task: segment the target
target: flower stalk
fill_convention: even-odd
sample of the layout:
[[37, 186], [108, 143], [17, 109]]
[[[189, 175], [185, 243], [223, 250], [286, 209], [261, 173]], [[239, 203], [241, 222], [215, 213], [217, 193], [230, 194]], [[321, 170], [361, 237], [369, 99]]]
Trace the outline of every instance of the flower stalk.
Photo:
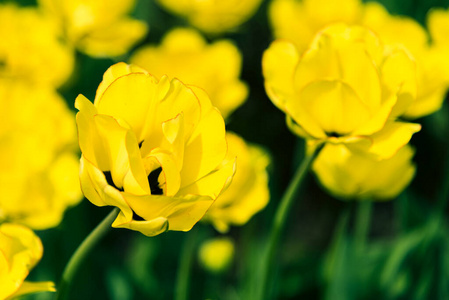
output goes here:
[[114, 208], [105, 218], [85, 239], [80, 245], [74, 253], [67, 264], [64, 270], [60, 281], [56, 298], [57, 300], [61, 300], [66, 299], [72, 282], [79, 268], [83, 263], [88, 255], [91, 251], [105, 235], [110, 228], [114, 220], [117, 216], [119, 212], [119, 208]]
[[197, 231], [194, 227], [187, 235], [185, 238], [183, 247], [181, 251], [177, 276], [175, 295], [175, 300], [188, 300], [189, 298], [190, 273], [192, 266], [193, 258], [195, 251], [196, 237]]
[[296, 198], [296, 196], [314, 160], [325, 144], [321, 144], [315, 147], [314, 151], [305, 157], [296, 172], [281, 200], [274, 217], [269, 237], [263, 253], [260, 277], [260, 284], [255, 298], [261, 300], [265, 299], [269, 289], [268, 288], [269, 276], [272, 274], [273, 260], [276, 253], [278, 243], [282, 232], [285, 226], [289, 212]]

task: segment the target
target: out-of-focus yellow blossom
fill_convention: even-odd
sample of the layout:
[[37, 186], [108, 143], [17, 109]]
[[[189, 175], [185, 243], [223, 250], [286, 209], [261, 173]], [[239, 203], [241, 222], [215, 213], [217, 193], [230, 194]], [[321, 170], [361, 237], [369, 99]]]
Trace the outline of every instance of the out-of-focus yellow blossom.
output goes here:
[[230, 225], [243, 225], [255, 214], [264, 208], [267, 204], [269, 200], [268, 175], [266, 169], [270, 160], [267, 154], [260, 148], [256, 146], [246, 144], [242, 138], [233, 133], [227, 133], [228, 149], [228, 158], [237, 157], [237, 168], [232, 182], [228, 189], [219, 197], [205, 215], [204, 220], [210, 221], [219, 232], [227, 232]]
[[148, 30], [146, 23], [126, 16], [133, 8], [135, 4], [135, 0], [38, 0], [39, 3], [48, 14], [55, 18], [63, 29], [67, 40], [82, 52], [95, 57], [112, 57], [124, 54], [137, 42], [144, 37]]
[[33, 86], [29, 84], [3, 79], [0, 83], [0, 186], [3, 195], [0, 199], [0, 221], [5, 220], [24, 224], [35, 229], [43, 229], [55, 226], [59, 223], [67, 206], [75, 204], [82, 199], [77, 172], [79, 165], [77, 155], [75, 154], [76, 136], [74, 117], [67, 107], [63, 99], [58, 96], [52, 89]]
[[208, 240], [202, 243], [199, 250], [199, 260], [203, 267], [209, 271], [213, 273], [219, 273], [226, 270], [230, 265], [234, 257], [235, 250], [233, 241], [231, 239], [222, 237]]
[[[411, 18], [402, 16], [392, 16], [381, 4], [374, 2], [369, 2], [365, 4], [358, 0], [333, 1], [329, 0], [274, 0], [270, 6], [269, 13], [274, 35], [277, 38], [287, 39], [294, 42], [300, 55], [304, 52], [312, 41], [314, 36], [322, 29], [336, 22], [342, 22], [353, 25], [361, 25], [366, 26], [376, 33], [386, 45], [405, 47], [415, 58], [417, 70], [417, 94], [415, 99], [403, 114], [405, 118], [413, 119], [430, 114], [440, 109], [449, 85], [449, 62], [446, 58], [448, 53], [428, 44], [428, 34], [421, 25]], [[436, 34], [443, 39], [448, 36], [444, 31], [444, 20], [441, 25], [434, 26], [440, 33]], [[443, 20], [443, 14], [441, 10], [436, 10], [434, 14], [439, 16], [434, 19]]]
[[[449, 47], [445, 51], [441, 48], [437, 46], [438, 42], [430, 44], [428, 35], [424, 28], [417, 22], [411, 18], [403, 16], [392, 16], [380, 3], [370, 2], [365, 5], [362, 23], [377, 33], [385, 44], [396, 46], [401, 46], [407, 48], [411, 53], [415, 59], [417, 67], [417, 93], [416, 98], [411, 104], [409, 108], [404, 112], [403, 116], [410, 119], [421, 117], [432, 113], [440, 109], [445, 97], [446, 92], [449, 87]], [[436, 26], [429, 25], [430, 31], [435, 35], [444, 36], [444, 24], [435, 24]], [[430, 24], [435, 20], [431, 14], [429, 21]], [[440, 13], [436, 12], [437, 19]]]
[[24, 226], [10, 223], [4, 223], [0, 225], [0, 299], [12, 299], [30, 293], [50, 291], [55, 292], [54, 284], [51, 282], [30, 282], [24, 281], [30, 271], [42, 257], [43, 249], [41, 241], [31, 230]]
[[413, 60], [406, 51], [401, 48], [384, 47], [374, 33], [365, 28], [357, 26], [350, 27], [341, 23], [329, 26], [318, 34], [308, 50], [302, 56], [293, 43], [285, 40], [277, 40], [265, 51], [263, 59], [263, 68], [267, 93], [275, 105], [286, 113], [288, 125], [293, 132], [312, 141], [320, 142], [343, 143], [351, 147], [370, 152], [382, 159], [390, 157], [401, 147], [408, 143], [413, 133], [420, 131], [420, 125], [395, 121], [395, 117], [401, 115], [416, 96], [416, 86], [415, 65]]
[[116, 206], [121, 210], [112, 227], [126, 228], [139, 231], [148, 236], [153, 236], [168, 230], [187, 231], [202, 218], [214, 201], [229, 184], [234, 172], [234, 160], [225, 161], [227, 150], [224, 121], [218, 110], [214, 108], [205, 92], [198, 88], [185, 85], [178, 80], [164, 76], [159, 80], [139, 67], [118, 63], [107, 70], [99, 87], [93, 104], [81, 94], [76, 101], [79, 142], [82, 152], [80, 177], [82, 190], [87, 198], [97, 206]]
[[11, 4], [0, 4], [0, 77], [7, 77], [16, 78], [29, 81], [35, 83], [42, 83], [51, 85], [57, 87], [66, 81], [72, 71], [74, 62], [73, 51], [59, 40], [57, 25], [34, 8], [20, 8]]
[[213, 105], [217, 107], [225, 118], [240, 105], [241, 105], [246, 98], [248, 93], [248, 89], [246, 85], [238, 79], [241, 68], [241, 55], [237, 47], [231, 42], [226, 40], [218, 41], [209, 45], [199, 33], [191, 29], [175, 29], [167, 34], [160, 47], [146, 46], [138, 50], [131, 58], [131, 63], [138, 65], [144, 68], [158, 78], [165, 74], [169, 76], [178, 78], [184, 82], [204, 88], [210, 97]]
[[273, 0], [269, 8], [269, 15], [275, 38], [287, 39], [294, 42], [299, 52], [301, 53], [306, 50], [318, 31], [336, 22], [343, 22], [349, 24], [359, 23], [362, 15], [362, 3], [358, 0], [345, 0], [341, 1], [323, 0]]
[[164, 8], [186, 19], [190, 24], [207, 33], [216, 34], [235, 29], [237, 27], [246, 21], [255, 13], [262, 1], [260, 0], [229, 0], [225, 1], [217, 0], [157, 0]]
[[432, 43], [438, 46], [449, 47], [449, 9], [433, 8], [428, 12], [427, 19], [427, 23], [430, 34], [431, 35]]
[[366, 154], [351, 152], [346, 146], [339, 144], [327, 144], [313, 163], [313, 169], [322, 185], [331, 193], [338, 197], [346, 198], [387, 200], [396, 197], [411, 181], [415, 173], [415, 167], [411, 160], [414, 153], [413, 149], [408, 145], [404, 146], [391, 158], [379, 161]]

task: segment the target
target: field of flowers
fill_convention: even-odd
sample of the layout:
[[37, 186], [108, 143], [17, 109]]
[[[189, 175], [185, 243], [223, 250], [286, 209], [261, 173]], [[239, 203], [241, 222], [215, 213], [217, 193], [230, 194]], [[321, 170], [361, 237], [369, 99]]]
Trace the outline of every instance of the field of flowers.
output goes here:
[[449, 85], [449, 0], [341, 0], [0, 0], [0, 225], [0, 299], [68, 299], [241, 300], [298, 299], [354, 300], [359, 299], [449, 299], [449, 108], [446, 102]]

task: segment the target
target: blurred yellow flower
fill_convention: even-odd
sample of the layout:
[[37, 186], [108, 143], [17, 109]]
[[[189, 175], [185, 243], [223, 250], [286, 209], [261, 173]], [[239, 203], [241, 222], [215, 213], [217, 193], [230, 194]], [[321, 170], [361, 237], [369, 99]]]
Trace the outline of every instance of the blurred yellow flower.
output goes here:
[[201, 244], [199, 251], [199, 260], [202, 266], [206, 269], [212, 273], [219, 273], [226, 270], [230, 265], [234, 257], [235, 250], [233, 241], [230, 239], [221, 237], [207, 240]]
[[12, 299], [26, 294], [38, 292], [50, 291], [55, 292], [54, 284], [51, 282], [30, 282], [24, 281], [30, 271], [42, 257], [43, 249], [40, 239], [29, 229], [20, 225], [9, 223], [4, 223], [0, 225], [0, 299]]
[[148, 30], [146, 23], [126, 16], [133, 8], [135, 4], [134, 0], [55, 0], [38, 0], [39, 3], [46, 13], [55, 18], [63, 29], [65, 37], [72, 45], [88, 55], [96, 57], [111, 57], [123, 55], [137, 42], [144, 37]]
[[[417, 93], [415, 98], [406, 110], [402, 112], [403, 116], [410, 119], [421, 117], [432, 113], [440, 109], [449, 85], [449, 68], [448, 51], [441, 51], [428, 43], [428, 34], [420, 24], [411, 18], [402, 16], [392, 16], [381, 4], [374, 2], [363, 3], [359, 0], [334, 1], [330, 0], [274, 0], [270, 5], [269, 14], [274, 36], [278, 38], [287, 39], [295, 44], [300, 55], [308, 48], [314, 37], [320, 30], [336, 22], [342, 22], [352, 25], [363, 25], [375, 32], [385, 45], [405, 47], [412, 54], [415, 59], [417, 71]], [[444, 20], [440, 25], [434, 26], [428, 25], [432, 33], [432, 27], [438, 31], [436, 40], [447, 39], [447, 35], [445, 31]], [[433, 15], [438, 16], [429, 18], [431, 22], [437, 23], [436, 19], [442, 20], [443, 10], [435, 10]]]
[[228, 158], [231, 159], [237, 156], [237, 168], [232, 182], [228, 189], [217, 199], [205, 215], [204, 220], [210, 221], [219, 232], [227, 232], [230, 225], [242, 225], [249, 221], [252, 216], [264, 208], [268, 203], [270, 196], [268, 185], [268, 175], [266, 169], [270, 160], [267, 154], [260, 148], [254, 145], [247, 145], [244, 140], [236, 134], [227, 132], [228, 150]]
[[227, 150], [224, 121], [218, 110], [212, 106], [206, 93], [198, 88], [185, 85], [176, 79], [170, 80], [167, 76], [157, 79], [139, 67], [120, 63], [108, 68], [97, 91], [94, 104], [81, 95], [76, 100], [79, 141], [82, 152], [80, 177], [82, 190], [87, 198], [97, 206], [117, 206], [121, 211], [112, 226], [137, 230], [148, 236], [153, 236], [168, 230], [187, 231], [200, 220], [218, 196], [229, 184], [234, 172], [234, 161], [224, 161]]
[[[446, 93], [449, 86], [449, 47], [445, 51], [438, 46], [438, 42], [434, 40], [435, 43], [429, 44], [429, 39], [428, 34], [420, 24], [411, 18], [403, 16], [392, 16], [388, 12], [382, 5], [374, 2], [365, 4], [364, 15], [362, 23], [377, 33], [385, 44], [396, 46], [401, 46], [407, 48], [415, 59], [417, 68], [417, 93], [416, 98], [402, 115], [410, 119], [418, 118], [432, 113], [440, 109], [445, 98]], [[431, 23], [435, 20], [432, 16], [439, 15], [435, 10], [436, 14], [430, 13], [429, 20], [429, 27], [430, 31], [437, 35], [436, 31], [442, 32], [443, 37], [445, 28], [443, 23], [432, 27]]]
[[57, 25], [34, 8], [20, 8], [11, 4], [0, 4], [0, 77], [16, 78], [29, 81], [33, 83], [42, 83], [51, 85], [57, 87], [66, 81], [72, 72], [74, 62], [73, 51], [59, 40]]
[[415, 173], [415, 167], [411, 160], [414, 153], [413, 149], [408, 145], [404, 146], [391, 158], [379, 161], [366, 154], [351, 152], [346, 146], [339, 144], [327, 144], [322, 150], [316, 159], [313, 164], [313, 170], [322, 184], [329, 192], [338, 197], [345, 198], [384, 200], [394, 198], [404, 190], [412, 180]]
[[82, 197], [77, 176], [79, 165], [76, 153], [76, 129], [73, 115], [66, 106], [65, 101], [50, 88], [37, 87], [26, 83], [3, 79], [0, 84], [0, 185], [3, 195], [0, 199], [0, 221], [5, 220], [24, 224], [34, 229], [43, 229], [55, 226], [59, 223], [67, 206], [76, 204]]
[[198, 86], [206, 90], [211, 99], [213, 105], [217, 107], [225, 118], [245, 101], [248, 93], [248, 89], [246, 85], [238, 79], [241, 68], [241, 55], [238, 49], [232, 42], [225, 40], [218, 41], [209, 45], [199, 33], [192, 29], [175, 29], [167, 34], [159, 47], [147, 46], [140, 48], [136, 52], [131, 58], [131, 63], [135, 64], [145, 69], [158, 78], [165, 74], [171, 77], [176, 77], [186, 83]]
[[338, 143], [343, 143], [351, 147], [370, 152], [380, 158], [388, 158], [395, 154], [398, 149], [408, 143], [413, 133], [420, 131], [420, 125], [395, 121], [395, 117], [401, 115], [416, 96], [416, 86], [415, 65], [413, 60], [403, 48], [384, 47], [374, 33], [363, 27], [355, 26], [351, 27], [340, 23], [328, 27], [319, 33], [307, 51], [302, 56], [293, 43], [283, 40], [278, 40], [272, 43], [263, 55], [263, 69], [267, 94], [275, 105], [287, 114], [287, 124], [293, 132], [312, 141]]
[[227, 31], [233, 30], [246, 21], [256, 12], [262, 0], [229, 0], [225, 1], [209, 0], [157, 0], [158, 3], [168, 10], [186, 19], [192, 25], [206, 33], [217, 34]]
[[354, 24], [360, 21], [362, 14], [362, 4], [360, 0], [344, 0], [340, 1], [324, 0], [273, 0], [269, 7], [269, 17], [275, 38], [287, 39], [295, 43], [297, 48], [300, 53], [304, 52], [308, 47], [319, 30], [333, 23], [342, 22], [349, 24]]

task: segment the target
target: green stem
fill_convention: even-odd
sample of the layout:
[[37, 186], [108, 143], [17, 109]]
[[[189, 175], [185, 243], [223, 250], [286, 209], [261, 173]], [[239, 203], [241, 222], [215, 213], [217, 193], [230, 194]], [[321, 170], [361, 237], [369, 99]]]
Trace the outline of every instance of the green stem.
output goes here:
[[263, 253], [260, 277], [261, 279], [258, 289], [256, 299], [264, 300], [269, 292], [268, 284], [270, 275], [271, 275], [273, 267], [273, 262], [280, 236], [285, 226], [289, 211], [290, 211], [292, 206], [295, 201], [297, 192], [301, 186], [303, 181], [315, 158], [324, 145], [320, 145], [315, 148], [313, 153], [305, 157], [296, 172], [281, 200], [274, 217], [269, 237]]
[[70, 288], [70, 286], [79, 268], [83, 263], [87, 256], [91, 251], [98, 243], [102, 237], [106, 234], [110, 227], [113, 221], [117, 216], [119, 212], [119, 208], [114, 208], [106, 217], [85, 239], [80, 245], [74, 253], [67, 264], [62, 275], [61, 281], [58, 288], [58, 292], [56, 296], [56, 300], [61, 300], [66, 298]]
[[367, 239], [369, 232], [371, 220], [371, 216], [372, 208], [373, 204], [371, 199], [361, 199], [357, 204], [356, 226], [355, 229], [355, 241], [356, 251], [359, 251], [360, 254], [364, 251]]
[[190, 271], [192, 267], [194, 253], [196, 241], [196, 230], [195, 228], [189, 232], [186, 237], [184, 243], [180, 257], [179, 265], [177, 273], [177, 277], [175, 295], [175, 300], [188, 300], [189, 293], [190, 275]]

